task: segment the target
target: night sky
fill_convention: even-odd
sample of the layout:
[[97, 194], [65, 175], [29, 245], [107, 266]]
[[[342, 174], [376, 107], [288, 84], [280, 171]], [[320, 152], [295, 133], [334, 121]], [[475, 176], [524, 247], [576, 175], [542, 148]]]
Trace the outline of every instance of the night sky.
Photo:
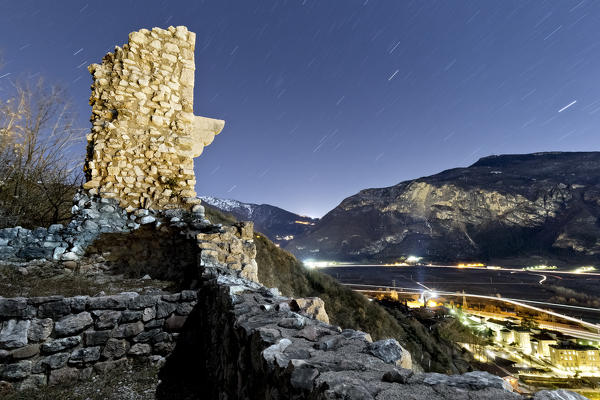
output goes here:
[[91, 76], [86, 69], [88, 64], [100, 62], [105, 53], [126, 42], [129, 32], [145, 28], [185, 25], [197, 34], [195, 108], [196, 115], [226, 119], [225, 129], [195, 162], [198, 194], [276, 205], [300, 213], [320, 217], [346, 197], [366, 188], [387, 186], [454, 167], [466, 166], [485, 155], [547, 151], [591, 151], [600, 148], [600, 1], [552, 1], [479, 0], [475, 1], [315, 0], [100, 1], [0, 1], [0, 52], [5, 63], [0, 72], [0, 88], [13, 79], [40, 75], [66, 86], [76, 105], [82, 127], [88, 127]]

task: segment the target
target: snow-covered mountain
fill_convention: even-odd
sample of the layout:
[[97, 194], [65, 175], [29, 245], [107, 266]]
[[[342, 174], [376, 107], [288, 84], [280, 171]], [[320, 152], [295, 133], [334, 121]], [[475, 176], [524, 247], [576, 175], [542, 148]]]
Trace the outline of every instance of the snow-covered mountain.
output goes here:
[[245, 209], [249, 218], [251, 217], [253, 212], [258, 205], [255, 204], [243, 203], [239, 201], [231, 199], [223, 199], [207, 196], [201, 196], [200, 198], [203, 202], [208, 204], [222, 211], [233, 213], [234, 209], [238, 213], [241, 209]]
[[223, 199], [207, 196], [200, 197], [204, 204], [233, 215], [236, 219], [240, 220], [253, 221], [255, 226], [255, 230], [264, 234], [277, 244], [283, 244], [292, 239], [296, 236], [303, 233], [318, 221], [317, 219], [299, 215], [272, 205], [262, 204], [245, 203], [231, 199]]

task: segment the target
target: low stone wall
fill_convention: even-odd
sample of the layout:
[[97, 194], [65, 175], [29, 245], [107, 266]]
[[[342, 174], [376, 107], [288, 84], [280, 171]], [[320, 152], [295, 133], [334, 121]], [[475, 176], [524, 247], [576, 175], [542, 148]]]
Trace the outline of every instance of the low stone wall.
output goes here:
[[0, 379], [8, 382], [18, 389], [65, 383], [87, 378], [94, 372], [103, 372], [132, 358], [145, 358], [161, 363], [174, 347], [178, 334], [197, 302], [196, 292], [188, 290], [173, 294], [140, 295], [136, 293], [124, 293], [119, 295], [96, 297], [81, 296], [68, 298], [57, 296], [34, 298], [0, 298]]

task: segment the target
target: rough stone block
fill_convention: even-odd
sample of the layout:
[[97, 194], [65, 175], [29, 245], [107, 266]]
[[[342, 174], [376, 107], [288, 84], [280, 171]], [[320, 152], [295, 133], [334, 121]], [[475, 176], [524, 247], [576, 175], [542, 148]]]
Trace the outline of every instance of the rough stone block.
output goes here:
[[130, 347], [129, 342], [124, 339], [118, 339], [110, 338], [107, 342], [102, 352], [102, 357], [109, 359], [116, 359], [121, 357], [126, 354]]
[[28, 342], [28, 332], [30, 325], [30, 320], [18, 320], [12, 319], [1, 323], [0, 324], [0, 348], [9, 349], [13, 349], [25, 346]]
[[67, 336], [75, 334], [81, 332], [85, 329], [93, 324], [93, 320], [89, 312], [83, 312], [81, 313], [67, 316], [61, 319], [55, 323], [55, 332], [57, 336]]
[[144, 324], [141, 322], [122, 324], [118, 326], [111, 331], [111, 337], [116, 338], [127, 338], [132, 337], [137, 335], [144, 330]]
[[101, 345], [106, 343], [110, 337], [111, 331], [107, 330], [103, 331], [95, 331], [91, 330], [84, 332], [84, 342], [86, 346], [92, 346]]
[[59, 300], [45, 303], [40, 305], [38, 309], [38, 318], [50, 318], [57, 319], [61, 317], [71, 313], [71, 308], [68, 300]]
[[47, 378], [45, 374], [34, 374], [30, 375], [16, 385], [17, 390], [21, 391], [35, 389], [47, 385]]
[[151, 352], [151, 346], [148, 344], [141, 343], [137, 343], [132, 346], [128, 352], [128, 354], [132, 355], [133, 356], [142, 356], [149, 355]]
[[32, 362], [28, 360], [24, 360], [16, 363], [0, 365], [0, 378], [5, 379], [10, 381], [15, 380], [22, 379], [26, 377], [30, 374], [32, 367]]
[[130, 296], [122, 295], [114, 295], [112, 296], [90, 297], [87, 300], [87, 307], [89, 310], [110, 309], [126, 309], [127, 305], [131, 300]]
[[72, 352], [70, 357], [68, 363], [72, 365], [80, 365], [91, 362], [96, 361], [100, 358], [100, 346], [94, 347], [86, 347], [77, 349]]
[[27, 300], [24, 298], [0, 298], [0, 318], [7, 318], [14, 317], [21, 318], [26, 317], [27, 313]]
[[174, 312], [177, 308], [177, 304], [172, 303], [164, 301], [160, 300], [162, 301], [159, 301], [156, 307], [156, 318], [160, 319], [163, 318], [167, 317]]
[[21, 359], [30, 358], [40, 353], [40, 345], [38, 344], [31, 344], [26, 346], [25, 346], [12, 351], [12, 357], [15, 359]]
[[121, 315], [121, 317], [120, 321], [123, 323], [131, 322], [135, 322], [141, 320], [143, 316], [143, 312], [141, 311], [124, 310]]
[[115, 327], [118, 323], [121, 318], [122, 313], [120, 311], [108, 310], [97, 310], [92, 312], [92, 314], [95, 318], [95, 325], [96, 329], [109, 329]]
[[64, 367], [67, 363], [71, 355], [72, 354], [68, 353], [59, 353], [48, 356], [40, 360], [40, 364], [44, 367], [49, 370], [58, 369]]
[[58, 352], [78, 346], [81, 342], [81, 336], [74, 336], [58, 339], [48, 342], [42, 344], [41, 349], [43, 353], [54, 353]]
[[48, 382], [48, 385], [53, 386], [58, 385], [62, 385], [72, 383], [77, 381], [80, 377], [80, 372], [77, 368], [66, 367], [58, 369], [51, 371]]

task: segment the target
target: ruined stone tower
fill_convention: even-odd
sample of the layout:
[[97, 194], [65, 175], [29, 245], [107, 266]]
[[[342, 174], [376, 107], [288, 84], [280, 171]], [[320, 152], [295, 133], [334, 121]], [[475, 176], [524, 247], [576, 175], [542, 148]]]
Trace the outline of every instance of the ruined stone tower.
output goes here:
[[194, 59], [195, 33], [189, 32], [185, 26], [171, 27], [166, 30], [158, 28], [140, 30], [129, 35], [129, 43], [104, 56], [101, 64], [92, 64], [88, 68], [93, 77], [92, 94], [90, 98], [92, 130], [88, 137], [87, 155], [85, 168], [86, 180], [84, 186], [91, 194], [106, 198], [117, 198], [122, 207], [129, 209], [142, 208], [164, 209], [169, 208], [185, 208], [200, 202], [196, 197], [193, 161], [224, 127], [224, 121], [193, 115]]

